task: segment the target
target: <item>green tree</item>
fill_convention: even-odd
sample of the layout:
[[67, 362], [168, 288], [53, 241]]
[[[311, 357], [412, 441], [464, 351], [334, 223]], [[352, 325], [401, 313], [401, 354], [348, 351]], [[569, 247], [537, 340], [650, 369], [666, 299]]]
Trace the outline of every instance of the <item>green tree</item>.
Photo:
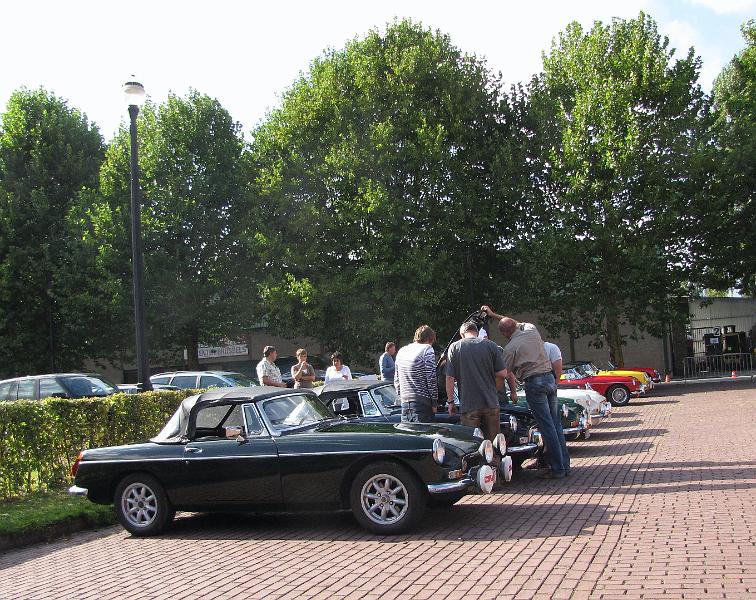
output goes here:
[[81, 367], [85, 359], [100, 356], [108, 345], [108, 301], [106, 291], [99, 286], [96, 258], [85, 242], [86, 231], [79, 219], [83, 187], [96, 187], [103, 150], [102, 139], [95, 125], [89, 123], [85, 116], [52, 93], [39, 89], [17, 91], [12, 94], [0, 123], [0, 372], [6, 375], [34, 373]]
[[533, 129], [531, 172], [534, 191], [526, 211], [533, 216], [532, 225], [521, 234], [520, 246], [527, 245], [525, 279], [530, 283], [551, 328], [594, 337], [596, 345], [607, 343], [614, 361], [623, 365], [623, 325], [628, 325], [635, 334], [644, 331], [659, 333], [664, 322], [675, 316], [674, 300], [690, 281], [695, 281], [698, 255], [690, 251], [700, 225], [687, 216], [708, 189], [703, 183], [705, 101], [697, 81], [700, 64], [692, 49], [678, 60], [651, 18], [642, 13], [635, 20], [614, 19], [609, 26], [597, 21], [588, 32], [574, 22], [554, 40], [550, 52], [544, 55], [544, 71], [531, 82], [529, 112]]
[[[146, 301], [150, 348], [155, 351], [187, 348], [189, 367], [198, 367], [198, 343], [213, 342], [238, 333], [255, 307], [253, 280], [254, 268], [246, 256], [237, 234], [245, 186], [240, 176], [244, 145], [240, 127], [218, 101], [192, 90], [185, 98], [172, 95], [160, 106], [146, 105], [138, 117], [140, 182], [142, 189], [142, 222], [144, 246]], [[133, 301], [131, 297], [129, 179], [129, 136], [127, 128], [122, 128], [109, 148], [101, 175], [100, 202], [89, 212], [102, 253], [99, 259], [111, 273], [124, 307], [130, 311]]]
[[499, 83], [480, 60], [457, 49], [446, 36], [407, 21], [391, 23], [383, 34], [375, 31], [313, 61], [309, 71], [285, 92], [282, 103], [254, 133], [252, 158], [257, 220], [248, 223], [248, 240], [265, 259], [267, 280], [263, 290], [272, 325], [282, 330], [313, 335], [328, 347], [346, 351], [354, 361], [380, 349], [386, 339], [406, 340], [420, 323], [427, 322], [444, 336], [471, 307], [477, 305], [501, 283], [491, 276], [499, 249], [506, 243], [511, 211], [507, 153], [498, 149], [507, 145], [508, 124], [501, 120]]
[[756, 88], [756, 21], [750, 20], [741, 27], [747, 46], [725, 68], [716, 81], [713, 93], [715, 118], [714, 133], [719, 153], [716, 191], [722, 206], [721, 221], [712, 224], [710, 240], [712, 256], [719, 259], [718, 264], [731, 285], [737, 285], [744, 294], [756, 295], [756, 211], [753, 206], [756, 195]]

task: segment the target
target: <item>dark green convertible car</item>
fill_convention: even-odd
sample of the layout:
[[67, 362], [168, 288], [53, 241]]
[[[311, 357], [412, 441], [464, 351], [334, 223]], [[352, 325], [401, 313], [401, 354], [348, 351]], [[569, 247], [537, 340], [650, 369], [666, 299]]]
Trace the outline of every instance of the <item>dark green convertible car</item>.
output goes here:
[[449, 506], [470, 492], [490, 493], [496, 480], [495, 464], [506, 450], [474, 435], [471, 428], [446, 424], [363, 423], [336, 417], [310, 390], [256, 387], [252, 388], [219, 388], [185, 399], [159, 435], [147, 443], [83, 450], [72, 469], [76, 479], [69, 491], [101, 504], [114, 503], [117, 517], [124, 528], [135, 535], [156, 535], [173, 519], [176, 510], [201, 511], [221, 510], [286, 511], [313, 511], [351, 509], [359, 524], [378, 534], [402, 533], [417, 523], [428, 503]]

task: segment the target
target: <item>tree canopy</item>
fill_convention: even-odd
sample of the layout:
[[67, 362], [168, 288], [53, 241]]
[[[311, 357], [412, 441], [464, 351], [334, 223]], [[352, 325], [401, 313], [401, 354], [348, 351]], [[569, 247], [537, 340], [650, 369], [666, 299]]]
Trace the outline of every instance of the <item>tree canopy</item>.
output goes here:
[[[510, 312], [537, 311], [551, 332], [590, 337], [620, 364], [627, 334], [660, 333], [678, 313], [679, 297], [703, 288], [756, 290], [753, 205], [756, 133], [756, 26], [751, 20], [742, 27], [747, 46], [725, 68], [708, 98], [698, 85], [700, 62], [692, 48], [680, 56], [644, 13], [634, 19], [595, 23], [588, 30], [573, 22], [552, 41], [539, 74], [507, 91], [485, 61], [456, 47], [448, 36], [408, 20], [396, 21], [314, 59], [245, 143], [239, 126], [217, 100], [195, 91], [144, 107], [138, 118], [148, 335], [152, 352], [188, 349], [189, 367], [197, 367], [197, 345], [235, 337], [265, 316], [271, 331], [287, 337], [308, 336], [364, 365], [390, 339], [402, 344], [422, 322], [432, 326], [443, 340], [458, 326], [458, 320], [484, 302]], [[122, 128], [107, 147], [83, 114], [43, 89], [16, 91], [0, 119], [0, 372], [7, 375], [82, 367], [87, 358], [116, 358], [133, 348], [128, 129]]]
[[408, 338], [421, 321], [445, 331], [494, 284], [489, 276], [503, 241], [508, 237], [510, 205], [500, 188], [499, 145], [507, 146], [506, 124], [501, 122], [499, 85], [481, 60], [458, 51], [446, 36], [407, 21], [391, 24], [383, 34], [376, 31], [314, 61], [310, 70], [285, 93], [282, 104], [253, 135], [252, 160], [260, 221], [257, 234], [267, 259], [265, 293], [272, 316], [279, 325], [321, 339], [327, 347], [337, 347], [357, 355], [374, 352], [388, 339]]
[[712, 261], [723, 270], [723, 281], [739, 287], [743, 293], [754, 295], [756, 291], [756, 211], [754, 207], [756, 198], [756, 144], [756, 21], [750, 20], [741, 27], [747, 45], [725, 68], [716, 81], [713, 94], [715, 122], [714, 134], [719, 152], [717, 185], [715, 189], [719, 197], [718, 206], [708, 207], [717, 219], [712, 229], [716, 236], [710, 240]]
[[96, 187], [104, 147], [99, 131], [84, 115], [50, 92], [39, 89], [16, 91], [11, 97], [0, 121], [0, 333], [0, 373], [7, 375], [34, 373], [78, 367], [86, 359], [108, 354], [109, 331], [101, 326], [107, 306], [103, 299], [95, 257], [84, 243], [85, 234], [77, 217], [81, 212], [82, 189]]
[[[198, 342], [211, 342], [239, 333], [254, 305], [248, 294], [251, 274], [237, 233], [245, 186], [241, 177], [244, 142], [239, 127], [217, 100], [192, 90], [185, 99], [172, 94], [161, 106], [145, 105], [138, 119], [140, 147], [139, 156], [145, 265], [146, 305], [151, 345], [154, 349], [188, 349], [190, 366], [197, 366]], [[129, 194], [129, 131], [123, 128], [108, 150], [102, 169], [101, 201], [91, 214], [101, 238], [102, 260], [108, 263], [120, 282], [130, 281]], [[120, 286], [123, 304], [130, 307], [130, 287]]]
[[695, 273], [696, 260], [689, 252], [689, 239], [696, 229], [687, 217], [691, 204], [701, 191], [697, 157], [701, 148], [704, 96], [697, 82], [700, 63], [691, 49], [685, 57], [677, 59], [651, 18], [643, 14], [632, 20], [615, 19], [608, 26], [597, 21], [588, 32], [574, 22], [556, 38], [549, 53], [544, 55], [544, 70], [530, 85], [530, 107], [533, 138], [532, 179], [535, 191], [529, 211], [537, 230], [523, 239], [534, 248], [528, 262], [535, 295], [543, 301], [541, 309], [554, 328], [595, 336], [597, 344], [606, 341], [615, 360], [622, 365], [622, 339], [619, 326], [626, 322], [637, 330], [650, 331], [670, 317], [671, 298], [677, 296]]

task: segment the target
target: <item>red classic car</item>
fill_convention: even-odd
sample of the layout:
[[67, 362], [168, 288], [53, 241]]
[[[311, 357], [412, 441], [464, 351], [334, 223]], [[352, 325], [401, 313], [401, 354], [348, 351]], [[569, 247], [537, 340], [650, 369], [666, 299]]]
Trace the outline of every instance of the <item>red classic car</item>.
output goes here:
[[562, 378], [558, 383], [558, 387], [563, 388], [592, 389], [606, 397], [614, 407], [627, 405], [632, 397], [645, 393], [645, 386], [635, 377], [612, 375], [585, 376], [577, 367], [565, 365]]
[[[624, 367], [625, 370], [645, 372], [651, 379], [655, 383], [661, 383], [661, 374], [655, 369], [648, 367], [634, 367], [630, 366], [628, 367]], [[617, 369], [610, 361], [607, 366], [610, 370]]]

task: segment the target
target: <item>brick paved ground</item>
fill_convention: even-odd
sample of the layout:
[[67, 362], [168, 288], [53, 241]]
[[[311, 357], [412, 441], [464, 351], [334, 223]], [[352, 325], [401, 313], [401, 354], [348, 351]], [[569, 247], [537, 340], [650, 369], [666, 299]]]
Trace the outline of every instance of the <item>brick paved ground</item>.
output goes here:
[[590, 441], [571, 444], [573, 470], [569, 480], [541, 481], [528, 472], [501, 492], [487, 497], [468, 497], [450, 511], [429, 511], [420, 528], [413, 535], [379, 538], [362, 532], [349, 517], [330, 515], [299, 517], [209, 516], [184, 515], [163, 538], [135, 539], [116, 528], [82, 534], [68, 540], [13, 551], [0, 556], [0, 599], [41, 598], [400, 598], [668, 598], [756, 598], [756, 390], [751, 383], [719, 385], [727, 391], [712, 391], [713, 387], [666, 388], [652, 397], [617, 410], [613, 419], [597, 428]]

